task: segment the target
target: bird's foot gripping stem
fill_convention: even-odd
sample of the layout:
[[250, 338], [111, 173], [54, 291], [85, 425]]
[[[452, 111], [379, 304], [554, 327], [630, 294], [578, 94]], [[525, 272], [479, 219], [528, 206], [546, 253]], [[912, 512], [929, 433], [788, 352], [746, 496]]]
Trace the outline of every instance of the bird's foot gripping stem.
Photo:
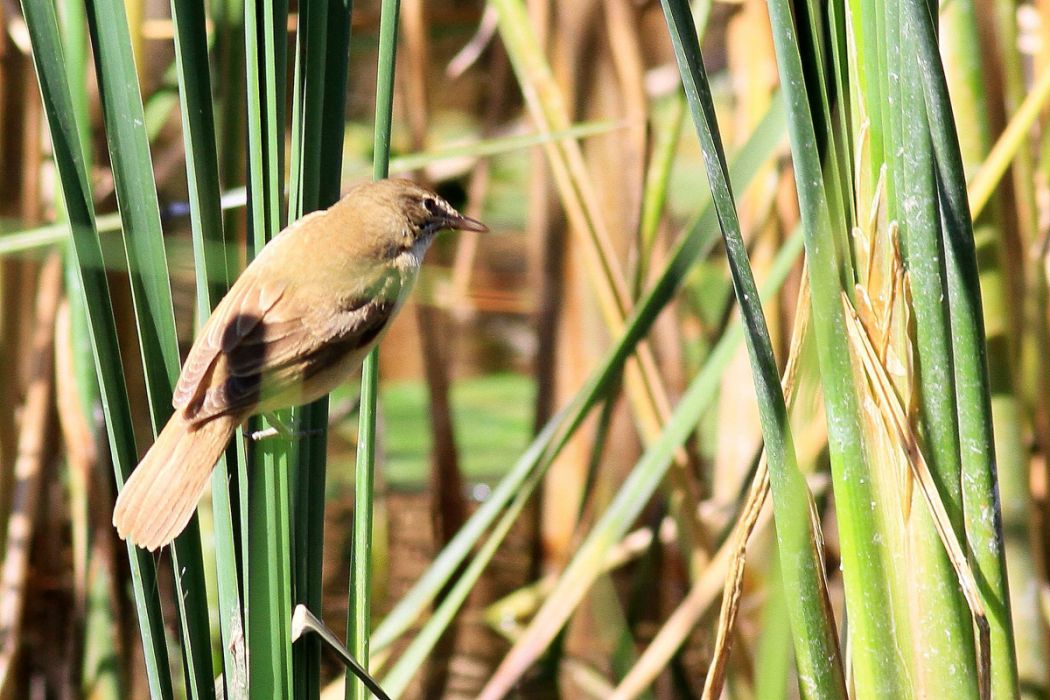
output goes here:
[[246, 427], [242, 429], [245, 436], [252, 441], [261, 441], [278, 437], [286, 439], [297, 439], [321, 434], [323, 431], [319, 429], [307, 430], [301, 430], [294, 426], [290, 426], [273, 413], [266, 413], [265, 417], [270, 426], [261, 430], [251, 431]]

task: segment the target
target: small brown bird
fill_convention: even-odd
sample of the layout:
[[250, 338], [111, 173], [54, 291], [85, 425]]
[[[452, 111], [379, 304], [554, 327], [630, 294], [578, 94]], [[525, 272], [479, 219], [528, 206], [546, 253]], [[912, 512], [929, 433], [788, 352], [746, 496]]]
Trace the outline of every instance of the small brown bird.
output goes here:
[[173, 395], [174, 414], [120, 492], [112, 520], [122, 538], [151, 551], [170, 542], [184, 529], [200, 498], [211, 471], [235, 430], [251, 415], [306, 403], [326, 395], [356, 369], [382, 336], [411, 290], [424, 254], [437, 233], [443, 229], [486, 231], [484, 224], [462, 215], [432, 191], [406, 180], [390, 179], [356, 187], [328, 210], [312, 213], [290, 225], [263, 248], [214, 310], [188, 354]]

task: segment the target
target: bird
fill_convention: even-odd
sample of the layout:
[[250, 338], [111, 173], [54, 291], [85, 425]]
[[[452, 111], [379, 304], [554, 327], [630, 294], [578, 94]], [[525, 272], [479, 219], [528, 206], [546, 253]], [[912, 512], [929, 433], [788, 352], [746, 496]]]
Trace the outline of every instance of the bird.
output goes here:
[[389, 327], [411, 291], [427, 249], [440, 230], [488, 231], [480, 221], [463, 215], [433, 191], [406, 179], [386, 179], [356, 186], [330, 208], [301, 217], [273, 238], [244, 270], [206, 321], [187, 355], [173, 393], [174, 412], [118, 494], [112, 520], [120, 537], [151, 552], [171, 542], [187, 526], [213, 469], [233, 434], [251, 416], [311, 402], [329, 393], [358, 368]]

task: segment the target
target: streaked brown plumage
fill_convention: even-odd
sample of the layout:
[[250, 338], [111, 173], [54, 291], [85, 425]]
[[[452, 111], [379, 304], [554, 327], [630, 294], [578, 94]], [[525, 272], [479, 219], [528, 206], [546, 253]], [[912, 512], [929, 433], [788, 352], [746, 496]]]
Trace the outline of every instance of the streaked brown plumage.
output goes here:
[[118, 497], [112, 520], [122, 538], [151, 551], [166, 544], [181, 532], [192, 515], [214, 465], [235, 430], [251, 415], [316, 400], [351, 375], [386, 330], [411, 289], [423, 256], [436, 233], [442, 229], [487, 230], [481, 223], [461, 215], [436, 194], [410, 181], [392, 179], [359, 186], [326, 211], [313, 213], [288, 226], [261, 251], [214, 310], [187, 356], [173, 396], [174, 414], [125, 485]]

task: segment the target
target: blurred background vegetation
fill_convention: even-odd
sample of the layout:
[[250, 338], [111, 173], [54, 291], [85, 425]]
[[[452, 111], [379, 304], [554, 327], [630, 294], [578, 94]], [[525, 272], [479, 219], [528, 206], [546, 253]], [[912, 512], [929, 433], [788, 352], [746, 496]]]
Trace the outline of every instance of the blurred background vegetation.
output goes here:
[[[433, 0], [47, 0], [0, 3], [0, 633], [0, 697], [365, 697], [332, 648], [344, 644], [393, 697], [740, 698], [1047, 697], [1050, 680], [1047, 490], [1050, 441], [1047, 282], [1050, 217], [1050, 3], [1045, 0], [694, 0]], [[165, 418], [180, 351], [245, 261], [282, 226], [387, 169], [426, 182], [493, 233], [444, 235], [429, 253], [416, 293], [380, 347], [377, 412], [355, 376], [326, 402], [296, 410], [293, 419], [322, 433], [260, 447], [236, 439], [186, 535], [156, 557], [124, 547], [109, 524], [115, 491]]]

